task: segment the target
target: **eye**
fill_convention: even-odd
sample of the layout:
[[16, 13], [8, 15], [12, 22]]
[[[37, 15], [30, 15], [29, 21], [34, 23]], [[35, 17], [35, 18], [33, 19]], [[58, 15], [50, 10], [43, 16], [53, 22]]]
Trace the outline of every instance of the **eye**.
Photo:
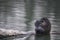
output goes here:
[[40, 24], [44, 22], [42, 21], [40, 21]]
[[42, 20], [42, 22], [43, 22], [43, 21]]
[[40, 21], [43, 22], [43, 21], [44, 20]]

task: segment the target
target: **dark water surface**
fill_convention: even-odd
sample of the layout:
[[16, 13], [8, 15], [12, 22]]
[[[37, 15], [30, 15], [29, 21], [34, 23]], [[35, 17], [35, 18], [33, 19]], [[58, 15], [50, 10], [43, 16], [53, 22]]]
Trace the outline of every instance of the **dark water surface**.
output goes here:
[[[51, 10], [50, 7], [52, 5], [48, 6], [48, 5], [47, 1], [43, 0], [0, 0], [0, 28], [11, 29], [13, 29], [21, 31], [34, 31], [35, 26], [34, 28], [34, 22], [42, 17], [47, 17], [50, 21], [52, 25], [51, 29], [51, 33], [53, 32], [58, 33], [59, 33], [60, 29], [60, 14], [54, 13], [53, 10], [55, 9], [52, 8]], [[0, 40], [60, 40], [60, 34], [50, 34], [51, 35], [47, 35], [39, 36], [34, 35], [28, 36], [30, 35], [25, 35], [21, 37], [22, 36], [10, 37], [4, 38], [0, 38]], [[47, 8], [49, 7], [49, 9]]]

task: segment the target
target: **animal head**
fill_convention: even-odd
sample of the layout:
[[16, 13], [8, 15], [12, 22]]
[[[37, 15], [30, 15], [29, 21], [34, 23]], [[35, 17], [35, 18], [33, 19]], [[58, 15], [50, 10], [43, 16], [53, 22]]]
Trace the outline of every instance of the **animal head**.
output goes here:
[[47, 17], [45, 17], [41, 18], [41, 19], [36, 21], [35, 24], [35, 28], [36, 26], [37, 30], [42, 30], [37, 28], [40, 27], [41, 27], [46, 31], [50, 32], [51, 28], [51, 24]]

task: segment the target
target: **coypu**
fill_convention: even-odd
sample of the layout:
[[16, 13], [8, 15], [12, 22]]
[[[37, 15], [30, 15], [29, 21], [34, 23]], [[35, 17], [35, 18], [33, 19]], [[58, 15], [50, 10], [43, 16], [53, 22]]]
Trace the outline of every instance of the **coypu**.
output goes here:
[[36, 34], [49, 34], [51, 29], [51, 24], [47, 17], [45, 17], [41, 18], [41, 19], [36, 21], [35, 24], [35, 30]]
[[0, 35], [5, 36], [10, 36], [19, 35], [23, 34], [22, 35], [30, 34], [29, 35], [35, 34], [36, 31], [36, 34], [49, 34], [51, 29], [51, 24], [49, 20], [45, 17], [41, 18], [41, 19], [36, 21], [35, 24], [35, 32], [31, 31], [26, 32], [24, 31], [14, 30], [10, 29], [6, 29], [0, 28]]

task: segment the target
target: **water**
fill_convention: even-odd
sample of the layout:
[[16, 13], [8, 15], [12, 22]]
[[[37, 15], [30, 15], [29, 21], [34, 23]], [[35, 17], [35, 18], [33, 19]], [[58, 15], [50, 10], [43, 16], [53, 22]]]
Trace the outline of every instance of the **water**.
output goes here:
[[[34, 22], [42, 17], [47, 17], [50, 21], [52, 25], [51, 29], [51, 33], [57, 33], [55, 34], [45, 35], [41, 36], [31, 35], [23, 35], [22, 38], [20, 34], [20, 36], [10, 37], [4, 38], [0, 38], [0, 40], [60, 40], [60, 36], [59, 32], [60, 28], [59, 25], [60, 27], [60, 14], [54, 13], [53, 10], [54, 10], [53, 5], [51, 6], [50, 4], [48, 7], [47, 1], [43, 0], [25, 0], [27, 1], [23, 0], [0, 0], [0, 28], [11, 29], [22, 31], [34, 31], [35, 25], [34, 27]], [[49, 8], [49, 9], [46, 8], [50, 7]]]

